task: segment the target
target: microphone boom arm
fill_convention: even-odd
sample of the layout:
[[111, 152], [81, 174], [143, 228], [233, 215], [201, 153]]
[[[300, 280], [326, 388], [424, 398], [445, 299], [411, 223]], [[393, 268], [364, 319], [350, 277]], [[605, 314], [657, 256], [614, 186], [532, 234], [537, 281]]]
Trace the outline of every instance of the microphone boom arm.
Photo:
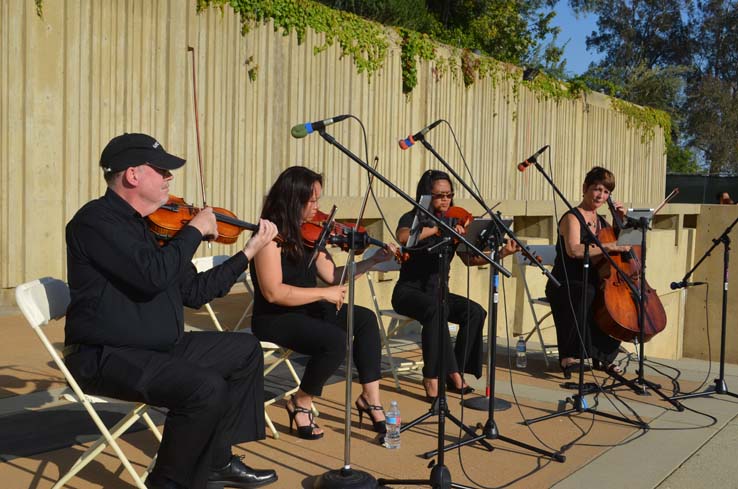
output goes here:
[[738, 218], [736, 218], [723, 232], [719, 237], [713, 239], [713, 244], [703, 255], [700, 259], [684, 276], [680, 282], [677, 282], [677, 284], [684, 284], [688, 283], [689, 278], [694, 272], [702, 263], [707, 257], [711, 256], [712, 251], [720, 244], [724, 242], [729, 243], [728, 235], [732, 230], [732, 229], [738, 222]]
[[[629, 275], [625, 273], [615, 262], [594, 233], [586, 224], [583, 217], [578, 212], [573, 214], [579, 221], [581, 229], [584, 229], [590, 241], [601, 250], [602, 254], [609, 264], [623, 280], [629, 288], [633, 295], [640, 298], [640, 291]], [[540, 165], [537, 160], [533, 159], [531, 163], [542, 175], [552, 188], [556, 194], [563, 202], [569, 210], [573, 210], [573, 207], [566, 198], [550, 177]]]
[[476, 255], [480, 256], [503, 275], [508, 278], [512, 276], [511, 272], [503, 266], [494, 261], [493, 259], [485, 254], [442, 220], [437, 217], [432, 213], [418, 204], [415, 200], [369, 165], [336, 140], [333, 136], [327, 133], [324, 129], [317, 130], [322, 138], [342, 152], [372, 175], [378, 179], [415, 208], [420, 210], [428, 217], [433, 220], [439, 229], [443, 229], [452, 235], [462, 243], [466, 244]]
[[505, 234], [509, 236], [520, 248], [523, 255], [539, 268], [546, 277], [554, 283], [557, 288], [561, 285], [559, 281], [552, 276], [551, 272], [542, 265], [538, 261], [525, 247], [511, 229], [507, 227], [499, 216], [492, 211], [483, 200], [455, 171], [440, 155], [430, 143], [424, 137], [420, 137], [420, 141], [448, 171], [452, 174], [482, 207], [490, 216], [498, 227]]

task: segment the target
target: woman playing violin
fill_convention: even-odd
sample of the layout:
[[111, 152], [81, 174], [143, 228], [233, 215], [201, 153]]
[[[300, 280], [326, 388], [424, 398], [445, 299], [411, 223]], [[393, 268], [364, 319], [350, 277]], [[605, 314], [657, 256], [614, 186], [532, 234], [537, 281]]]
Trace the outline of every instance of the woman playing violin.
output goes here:
[[[410, 258], [403, 263], [398, 281], [393, 292], [392, 304], [395, 311], [417, 320], [422, 324], [423, 378], [424, 388], [429, 399], [436, 398], [438, 390], [438, 360], [440, 353], [437, 325], [440, 312], [437, 295], [439, 264], [436, 255], [421, 251], [410, 253]], [[482, 333], [486, 312], [481, 305], [462, 296], [449, 293], [446, 320], [459, 324], [459, 330], [453, 351], [451, 347], [450, 335], [446, 329], [448, 349], [445, 354], [448, 375], [447, 382], [449, 390], [459, 393], [470, 393], [473, 389], [464, 383], [460, 372], [474, 374], [478, 379], [482, 374], [483, 348]], [[420, 201], [421, 196], [430, 194], [432, 198], [430, 210], [443, 219], [453, 205], [454, 189], [448, 174], [437, 170], [427, 170], [418, 182], [415, 201]], [[396, 231], [397, 240], [403, 245], [408, 243], [415, 214], [414, 209], [401, 216]], [[441, 239], [435, 223], [425, 221], [419, 233], [417, 247], [422, 248]], [[455, 220], [446, 218], [459, 234], [463, 235], [470, 219]], [[459, 254], [466, 265], [474, 265], [485, 263], [481, 257], [470, 257], [465, 254]], [[502, 256], [515, 252], [514, 244], [509, 244], [503, 249]]]
[[[571, 371], [579, 369], [580, 341], [577, 326], [581, 321], [581, 307], [583, 283], [583, 271], [584, 245], [581, 240], [586, 234], [575, 212], [579, 215], [594, 234], [599, 235], [600, 231], [611, 225], [596, 211], [605, 203], [615, 187], [615, 176], [608, 170], [601, 167], [594, 167], [587, 173], [582, 187], [583, 195], [582, 201], [571, 211], [567, 212], [560, 220], [557, 247], [557, 254], [552, 272], [553, 276], [562, 283], [562, 287], [556, 287], [549, 281], [546, 288], [546, 295], [550, 302], [556, 330], [561, 368], [566, 378], [571, 378]], [[583, 339], [586, 353], [585, 358], [592, 358], [595, 367], [621, 373], [620, 369], [614, 362], [620, 345], [619, 341], [605, 334], [598, 328], [593, 319], [592, 305], [600, 285], [600, 279], [597, 273], [589, 272], [585, 303], [587, 314], [587, 325], [583, 329]], [[591, 245], [589, 249], [593, 264], [603, 261], [602, 252], [596, 245]], [[618, 246], [616, 242], [604, 243], [605, 249], [609, 252], [627, 252], [631, 247]], [[615, 202], [615, 209], [622, 217], [626, 214], [621, 202]]]
[[[276, 224], [284, 242], [280, 247], [274, 242], [267, 245], [255, 255], [251, 275], [255, 286], [253, 332], [261, 340], [273, 342], [290, 349], [310, 356], [299, 389], [286, 405], [292, 430], [293, 421], [297, 426], [298, 437], [305, 439], [317, 439], [323, 436], [323, 430], [314, 422], [311, 408], [313, 397], [321, 395], [324, 384], [340, 365], [345, 356], [347, 309], [345, 305], [346, 285], [339, 284], [344, 267], [337, 267], [329, 254], [323, 249], [316, 250], [316, 258], [310, 263], [314, 251], [305, 246], [301, 237], [301, 227], [304, 223], [312, 221], [318, 210], [322, 189], [322, 176], [305, 167], [294, 166], [287, 169], [279, 176], [266, 197], [262, 213]], [[354, 359], [363, 391], [355, 402], [362, 421], [366, 413], [377, 433], [386, 433], [385, 417], [380, 400], [379, 388], [381, 351], [378, 325], [374, 313], [363, 307], [355, 306], [353, 347]], [[372, 257], [356, 264], [356, 274], [364, 273], [376, 263], [393, 258], [394, 246]], [[329, 285], [325, 287], [318, 287], [317, 278]]]

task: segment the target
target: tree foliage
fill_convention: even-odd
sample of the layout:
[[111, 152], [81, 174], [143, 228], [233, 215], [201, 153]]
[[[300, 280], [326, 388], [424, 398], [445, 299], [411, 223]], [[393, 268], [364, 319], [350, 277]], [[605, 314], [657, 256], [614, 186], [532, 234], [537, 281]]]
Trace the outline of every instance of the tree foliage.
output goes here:
[[551, 25], [554, 16], [553, 7], [557, 0], [318, 0], [330, 7], [349, 11], [383, 23], [405, 28], [427, 34], [433, 39], [452, 46], [480, 52], [502, 61], [520, 65], [532, 65], [543, 69], [550, 73], [564, 73], [563, 49], [557, 45], [558, 28]]
[[698, 161], [713, 172], [738, 171], [738, 114], [737, 88], [738, 84], [738, 1], [725, 0], [568, 0], [576, 12], [592, 12], [598, 15], [597, 30], [587, 37], [587, 48], [603, 54], [603, 58], [589, 69], [587, 74], [591, 87], [635, 103], [664, 110], [672, 116], [672, 143], [668, 145], [667, 154], [669, 171], [699, 171]]
[[687, 79], [685, 110], [687, 114], [685, 126], [689, 144], [702, 153], [712, 173], [729, 172], [735, 174], [738, 170], [738, 2], [712, 0], [699, 3], [694, 21], [695, 27], [695, 41], [694, 48], [695, 72]]

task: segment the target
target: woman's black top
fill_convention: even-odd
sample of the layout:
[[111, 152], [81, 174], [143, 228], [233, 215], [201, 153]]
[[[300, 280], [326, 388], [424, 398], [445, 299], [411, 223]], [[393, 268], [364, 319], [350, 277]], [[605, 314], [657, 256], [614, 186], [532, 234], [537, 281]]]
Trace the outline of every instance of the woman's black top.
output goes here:
[[[583, 259], [572, 258], [566, 253], [565, 244], [559, 232], [556, 247], [557, 253], [552, 271], [552, 275], [561, 282], [567, 281], [572, 282], [583, 282]], [[603, 229], [611, 226], [602, 216], [598, 215], [599, 228]], [[591, 285], [599, 280], [596, 273], [593, 274], [590, 269], [589, 280]], [[562, 220], [570, 213], [575, 212], [584, 218], [577, 208], [564, 214], [559, 222], [559, 229]], [[586, 237], [587, 233], [586, 229], [581, 228], [580, 233], [582, 240]]]
[[[282, 277], [282, 283], [289, 285], [307, 288], [317, 287], [317, 271], [315, 261], [308, 269], [308, 264], [314, 250], [305, 248], [303, 256], [300, 260], [292, 260], [282, 251], [281, 255]], [[321, 317], [323, 308], [320, 301], [298, 306], [284, 306], [271, 303], [262, 295], [255, 266], [251, 266], [250, 271], [254, 288], [254, 316], [282, 314], [287, 313], [302, 313], [314, 317]]]
[[[433, 290], [437, 286], [440, 269], [441, 264], [437, 253], [431, 253], [424, 251], [415, 251], [410, 253], [409, 259], [402, 263], [398, 284], [409, 284], [414, 285], [424, 290]], [[415, 209], [402, 215], [398, 223], [397, 229], [404, 228], [411, 228], [414, 220]], [[439, 236], [430, 236], [418, 242], [415, 247], [424, 248], [431, 247], [443, 239]], [[453, 254], [449, 257], [453, 259]]]

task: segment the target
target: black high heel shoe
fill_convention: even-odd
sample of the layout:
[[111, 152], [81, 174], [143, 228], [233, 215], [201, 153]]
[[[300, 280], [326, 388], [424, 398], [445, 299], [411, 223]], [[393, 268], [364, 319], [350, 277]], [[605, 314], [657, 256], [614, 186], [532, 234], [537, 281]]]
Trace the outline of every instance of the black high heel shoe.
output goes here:
[[[285, 406], [286, 410], [287, 410], [290, 423], [290, 433], [293, 433], [293, 421], [297, 428], [297, 434], [300, 439], [313, 440], [319, 439], [323, 437], [324, 433], [314, 433], [314, 430], [319, 427], [314, 421], [313, 413], [310, 409], [306, 409], [296, 405], [293, 395]], [[300, 413], [308, 414], [309, 420], [309, 425], [300, 426], [295, 419], [296, 415]], [[291, 404], [292, 409], [289, 408]]]
[[602, 362], [596, 359], [592, 359], [592, 367], [596, 370], [603, 371], [609, 374], [621, 375], [625, 372], [619, 365], [615, 363], [611, 363], [607, 366]]
[[[372, 415], [372, 411], [379, 411], [384, 412], [382, 405], [371, 405], [366, 399], [362, 393], [355, 402], [355, 405], [358, 411], [359, 415], [360, 428], [363, 428], [363, 416], [365, 412], [372, 422], [374, 431], [382, 435], [386, 434], [386, 420], [376, 421]], [[360, 399], [365, 405], [364, 407], [359, 404]]]
[[[423, 378], [423, 384], [426, 396], [426, 401], [431, 404], [432, 404], [437, 400], [437, 396], [438, 386], [433, 383], [437, 380], [436, 379], [428, 378]], [[436, 391], [436, 395], [430, 395], [428, 390], [432, 390]]]
[[559, 365], [561, 369], [565, 379], [571, 379], [572, 375], [571, 371], [578, 370], [579, 366], [579, 362], [572, 362], [565, 366], [564, 365], [560, 363]]
[[[565, 379], [571, 379], [572, 373], [579, 370], [580, 365], [579, 361], [575, 361], [565, 366], [560, 363], [559, 365], [561, 369]], [[584, 370], [587, 371], [591, 370], [590, 365], [584, 364]]]
[[456, 387], [456, 386], [453, 380], [449, 378], [446, 383], [447, 387], [447, 392], [450, 392], [458, 394], [463, 395], [469, 394], [475, 391], [475, 389], [468, 385], [464, 385], [460, 388]]

